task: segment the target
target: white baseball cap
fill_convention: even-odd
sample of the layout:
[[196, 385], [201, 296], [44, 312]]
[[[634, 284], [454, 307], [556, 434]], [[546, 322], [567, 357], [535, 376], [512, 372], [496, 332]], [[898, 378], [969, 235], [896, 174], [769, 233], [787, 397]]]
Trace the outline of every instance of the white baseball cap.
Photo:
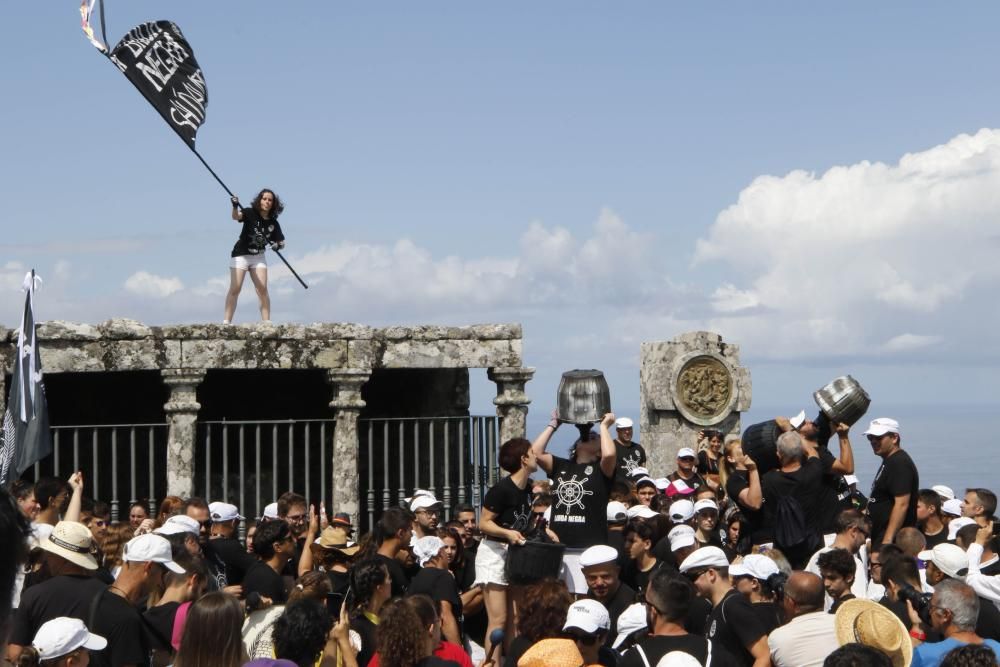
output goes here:
[[607, 523], [622, 523], [626, 521], [628, 517], [627, 513], [628, 509], [625, 504], [619, 501], [610, 501], [607, 506]]
[[196, 536], [200, 535], [201, 525], [198, 521], [191, 517], [184, 515], [175, 515], [170, 517], [164, 522], [163, 527], [169, 526], [179, 526], [184, 530]]
[[658, 512], [643, 504], [638, 504], [627, 509], [627, 518], [630, 519], [636, 518], [649, 519], [657, 516]]
[[960, 529], [968, 525], [972, 525], [976, 523], [974, 519], [967, 517], [957, 517], [948, 523], [948, 540], [953, 541], [955, 540]]
[[729, 569], [729, 573], [731, 577], [744, 576], [750, 576], [761, 581], [765, 581], [771, 576], [780, 572], [776, 563], [770, 558], [764, 555], [758, 554], [749, 554], [744, 556], [742, 562], [731, 565]]
[[941, 543], [929, 550], [921, 551], [918, 555], [919, 559], [925, 562], [931, 562], [947, 576], [961, 580], [968, 572], [968, 557], [965, 551], [956, 545], [948, 543]]
[[678, 496], [684, 496], [689, 495], [695, 492], [695, 490], [685, 483], [683, 480], [679, 479], [673, 481], [669, 481], [665, 478], [661, 478], [668, 484], [661, 488], [669, 499]]
[[425, 495], [418, 495], [413, 497], [409, 504], [409, 508], [411, 512], [415, 512], [419, 510], [427, 509], [440, 506], [442, 503], [433, 496]]
[[673, 527], [667, 537], [671, 551], [676, 551], [683, 548], [692, 546], [696, 543], [695, 532], [691, 526], [684, 524]]
[[696, 502], [693, 507], [695, 513], [699, 512], [703, 510], [713, 510], [718, 512], [719, 508], [717, 503], [713, 500], [708, 498], [704, 498]]
[[616, 420], [614, 426], [619, 429], [624, 428], [633, 428], [633, 422], [631, 418], [625, 417], [621, 417]]
[[798, 430], [802, 425], [805, 421], [805, 411], [801, 410], [799, 413], [789, 419], [789, 422], [794, 430]]
[[636, 478], [649, 477], [649, 470], [645, 467], [640, 466], [632, 469], [632, 472], [627, 475], [631, 478]]
[[188, 528], [178, 523], [166, 523], [153, 531], [154, 534], [165, 536], [180, 534], [190, 534]]
[[582, 599], [573, 603], [568, 609], [563, 631], [573, 628], [579, 629], [589, 634], [594, 634], [600, 631], [608, 632], [611, 626], [609, 612], [600, 602], [592, 599]]
[[271, 520], [279, 518], [277, 506], [276, 501], [265, 506], [262, 515], [263, 519]]
[[627, 640], [629, 636], [638, 631], [648, 629], [646, 613], [646, 606], [642, 603], [634, 603], [625, 609], [619, 616], [616, 624], [618, 633], [612, 645], [613, 649], [617, 650], [621, 644]]
[[682, 573], [697, 569], [712, 567], [729, 567], [729, 562], [721, 548], [713, 546], [706, 546], [698, 549], [689, 555], [681, 564], [679, 570]]
[[878, 437], [890, 433], [900, 434], [899, 424], [896, 420], [889, 418], [876, 418], [870, 422], [868, 429], [864, 433], [865, 436], [871, 435]]
[[962, 513], [962, 501], [956, 498], [952, 498], [942, 503], [941, 509], [943, 514], [952, 515], [950, 516], [960, 517]]
[[635, 485], [637, 490], [640, 486], [649, 484], [657, 488], [659, 488], [655, 480], [648, 476], [643, 476], [636, 480]]
[[618, 558], [618, 551], [613, 547], [605, 545], [596, 545], [585, 550], [579, 557], [579, 563], [581, 568], [589, 567], [609, 563], [616, 563]]
[[671, 483], [669, 479], [665, 477], [657, 478], [653, 480], [655, 485], [659, 491], [663, 491], [667, 490], [672, 483]]
[[162, 564], [172, 572], [179, 574], [185, 574], [185, 569], [173, 561], [170, 542], [165, 538], [159, 535], [149, 533], [134, 538], [125, 544], [122, 558], [123, 562], [154, 562]]
[[239, 512], [236, 506], [228, 503], [220, 502], [214, 502], [209, 504], [209, 508], [210, 516], [212, 521], [223, 522], [235, 520], [241, 520], [245, 518]]
[[945, 485], [935, 485], [930, 488], [941, 497], [947, 500], [955, 499], [955, 494], [953, 490], [949, 487]]
[[420, 538], [413, 543], [413, 554], [417, 559], [420, 566], [435, 558], [445, 545], [443, 541], [439, 537], [431, 535]]
[[692, 457], [692, 458], [696, 457], [696, 453], [693, 449], [686, 447], [680, 449], [677, 454], [677, 458]]
[[670, 519], [675, 523], [683, 523], [689, 521], [694, 515], [694, 503], [685, 499], [676, 501], [670, 505], [668, 510]]
[[84, 623], [80, 619], [65, 617], [58, 617], [50, 620], [41, 625], [32, 641], [32, 645], [38, 652], [41, 661], [50, 661], [69, 654], [80, 648], [97, 651], [102, 650], [108, 645], [104, 637], [90, 633]]

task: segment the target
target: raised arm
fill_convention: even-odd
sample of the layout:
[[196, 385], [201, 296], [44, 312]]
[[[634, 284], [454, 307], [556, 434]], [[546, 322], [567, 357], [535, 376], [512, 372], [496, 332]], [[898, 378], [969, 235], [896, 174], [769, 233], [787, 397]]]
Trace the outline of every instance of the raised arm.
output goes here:
[[743, 463], [747, 469], [749, 485], [739, 493], [738, 499], [741, 504], [750, 509], [754, 510], [758, 510], [762, 507], [763, 501], [762, 491], [760, 477], [756, 462], [748, 454], [743, 453], [744, 458]]
[[839, 457], [832, 463], [831, 470], [836, 473], [843, 475], [850, 475], [854, 473], [854, 463], [852, 446], [849, 439], [849, 426], [844, 423], [835, 423], [833, 425], [838, 436], [839, 442]]
[[549, 474], [552, 471], [553, 461], [551, 454], [546, 453], [546, 449], [548, 442], [559, 426], [559, 422], [556, 415], [556, 411], [554, 409], [549, 423], [535, 439], [532, 444], [532, 449], [542, 470]]
[[72, 490], [72, 494], [65, 513], [62, 518], [62, 520], [75, 522], [79, 522], [81, 513], [83, 489], [84, 485], [82, 471], [77, 471], [67, 480]]
[[238, 197], [234, 196], [231, 199], [232, 209], [231, 216], [234, 221], [241, 222], [242, 220], [242, 212], [239, 201]]
[[600, 466], [603, 473], [606, 477], [614, 477], [617, 465], [617, 454], [614, 440], [611, 436], [609, 430], [611, 425], [614, 424], [616, 418], [613, 413], [606, 413], [603, 418], [600, 425], [601, 455]]

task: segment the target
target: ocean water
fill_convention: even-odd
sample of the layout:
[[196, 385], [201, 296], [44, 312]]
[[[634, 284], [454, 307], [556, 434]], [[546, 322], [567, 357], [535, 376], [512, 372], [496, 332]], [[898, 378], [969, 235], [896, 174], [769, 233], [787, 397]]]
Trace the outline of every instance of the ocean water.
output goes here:
[[[881, 460], [873, 454], [867, 440], [862, 434], [870, 420], [876, 417], [890, 417], [899, 420], [903, 447], [913, 459], [919, 470], [921, 488], [927, 488], [938, 483], [949, 486], [960, 496], [966, 488], [983, 487], [1000, 492], [1000, 445], [992, 439], [1000, 432], [1000, 405], [938, 406], [898, 406], [873, 404], [868, 413], [851, 429], [850, 436], [855, 458], [855, 473], [859, 480], [859, 487], [867, 496]], [[563, 425], [550, 443], [549, 452], [565, 456], [575, 437], [575, 429]], [[742, 416], [742, 429], [780, 414], [781, 408], [755, 407]], [[531, 411], [527, 420], [528, 438], [534, 438], [548, 422], [548, 416]], [[635, 440], [642, 442], [637, 408], [621, 410], [618, 415], [632, 417], [636, 425]], [[670, 470], [654, 471], [654, 476], [665, 476]], [[838, 452], [835, 438], [831, 443], [832, 451]]]

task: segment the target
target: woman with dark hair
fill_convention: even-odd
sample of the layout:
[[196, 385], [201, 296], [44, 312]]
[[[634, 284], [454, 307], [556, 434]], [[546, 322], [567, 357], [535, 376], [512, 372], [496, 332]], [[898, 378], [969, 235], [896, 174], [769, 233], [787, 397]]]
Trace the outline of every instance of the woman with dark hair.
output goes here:
[[35, 521], [39, 512], [40, 508], [35, 496], [34, 484], [26, 480], [19, 479], [14, 482], [11, 492], [17, 503], [18, 508], [29, 522]]
[[366, 666], [376, 651], [376, 628], [380, 628], [382, 609], [392, 595], [392, 581], [386, 566], [373, 557], [353, 563], [349, 573], [351, 594], [344, 604], [348, 606], [352, 634], [356, 635], [352, 640], [356, 649], [358, 665]]
[[519, 659], [531, 646], [542, 639], [564, 637], [562, 630], [565, 624], [568, 610], [573, 601], [573, 597], [568, 591], [563, 580], [547, 579], [528, 586], [525, 590], [523, 606], [518, 606], [517, 637], [511, 642], [503, 663], [504, 667], [516, 667]]
[[283, 613], [275, 623], [273, 631], [274, 657], [280, 660], [290, 660], [300, 667], [313, 667], [320, 659], [325, 649], [333, 622], [324, 604], [309, 598], [303, 598], [287, 605]]
[[149, 519], [149, 511], [145, 501], [140, 501], [133, 502], [129, 509], [129, 522], [133, 529], [138, 529], [143, 522]]
[[377, 640], [377, 649], [379, 656], [378, 667], [457, 667], [457, 663], [439, 658], [433, 655], [438, 640], [434, 636], [435, 630], [439, 631], [439, 621], [428, 629], [413, 603], [398, 598], [386, 606], [382, 615]]
[[166, 496], [160, 504], [154, 525], [157, 528], [162, 526], [166, 521], [170, 517], [181, 513], [184, 506], [184, 500], [177, 496]]
[[325, 605], [332, 588], [329, 579], [323, 572], [313, 571], [301, 576], [289, 594], [288, 601], [283, 605], [275, 605], [252, 612], [248, 617], [243, 627], [243, 641], [250, 659], [269, 658], [273, 655], [274, 629], [277, 621], [289, 606], [300, 600], [307, 599], [313, 600]]
[[[427, 595], [421, 594], [407, 595], [403, 602], [407, 605], [416, 613], [427, 633], [432, 647], [432, 658], [440, 658], [439, 664], [456, 664], [462, 667], [473, 667], [471, 659], [462, 647], [446, 640], [442, 636], [442, 621], [437, 604]], [[377, 652], [367, 667], [380, 667], [380, 656]]]
[[749, 524], [741, 512], [735, 510], [730, 512], [726, 521], [725, 538], [721, 547], [731, 563], [736, 556], [744, 556], [750, 553], [752, 548]]
[[720, 431], [705, 429], [699, 433], [697, 456], [697, 471], [704, 479], [712, 481], [712, 488], [718, 488], [720, 481], [720, 471], [724, 436]]
[[192, 605], [188, 614], [180, 644], [174, 663], [175, 667], [238, 667], [248, 660], [241, 641], [241, 628], [243, 621], [243, 611], [238, 599], [231, 595], [220, 592], [213, 592], [202, 597]]
[[475, 564], [476, 584], [482, 585], [488, 620], [485, 649], [488, 655], [491, 648], [490, 635], [496, 629], [504, 629], [506, 637], [512, 636], [509, 625], [513, 620], [513, 597], [508, 595], [508, 583], [505, 571], [508, 544], [524, 544], [524, 534], [531, 524], [532, 500], [529, 486], [531, 474], [537, 470], [537, 462], [532, 443], [523, 438], [514, 438], [502, 444], [498, 454], [498, 461], [501, 468], [509, 474], [488, 490], [484, 498], [480, 516], [479, 527], [483, 539], [477, 551]]
[[243, 224], [239, 238], [231, 251], [230, 285], [226, 298], [223, 324], [229, 324], [232, 320], [246, 274], [249, 271], [258, 296], [262, 321], [270, 322], [270, 302], [267, 287], [267, 264], [264, 251], [268, 245], [274, 249], [284, 248], [284, 236], [277, 218], [285, 208], [280, 199], [272, 190], [262, 189], [254, 199], [250, 208], [241, 208], [238, 197], [232, 197], [232, 219]]

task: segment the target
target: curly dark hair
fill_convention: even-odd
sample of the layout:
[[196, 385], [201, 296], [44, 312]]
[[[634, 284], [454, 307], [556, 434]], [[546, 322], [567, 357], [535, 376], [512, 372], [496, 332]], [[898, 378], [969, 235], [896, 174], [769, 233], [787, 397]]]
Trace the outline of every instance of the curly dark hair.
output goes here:
[[269, 215], [272, 220], [277, 218], [284, 211], [284, 205], [278, 195], [272, 190], [264, 187], [256, 196], [253, 200], [251, 206], [259, 214], [261, 213], [260, 204], [262, 197], [265, 193], [270, 193], [272, 196], [274, 201]]
[[565, 624], [568, 608], [573, 602], [573, 598], [568, 591], [563, 581], [555, 579], [545, 579], [526, 588], [524, 597], [525, 602], [518, 619], [518, 634], [532, 643], [548, 638], [562, 637], [561, 630]]
[[275, 623], [272, 636], [276, 658], [294, 661], [300, 667], [312, 667], [325, 646], [326, 640], [333, 623], [325, 605], [311, 598], [303, 598], [286, 606], [284, 612]]
[[427, 631], [418, 613], [404, 599], [396, 599], [389, 603], [380, 613], [378, 630], [376, 634], [376, 646], [381, 667], [412, 667], [431, 654]]
[[889, 656], [874, 648], [858, 643], [849, 643], [841, 646], [826, 657], [822, 667], [892, 667], [893, 663]]
[[993, 667], [998, 664], [997, 656], [987, 644], [967, 644], [953, 649], [946, 654], [940, 663], [940, 667]]
[[349, 577], [351, 598], [348, 602], [350, 611], [363, 611], [372, 599], [378, 586], [382, 585], [389, 577], [388, 570], [380, 560], [373, 558], [368, 558], [354, 563], [349, 570]]
[[275, 556], [274, 545], [288, 539], [291, 535], [291, 530], [288, 524], [284, 521], [280, 520], [269, 521], [258, 527], [253, 539], [253, 551], [263, 560], [268, 560]]

